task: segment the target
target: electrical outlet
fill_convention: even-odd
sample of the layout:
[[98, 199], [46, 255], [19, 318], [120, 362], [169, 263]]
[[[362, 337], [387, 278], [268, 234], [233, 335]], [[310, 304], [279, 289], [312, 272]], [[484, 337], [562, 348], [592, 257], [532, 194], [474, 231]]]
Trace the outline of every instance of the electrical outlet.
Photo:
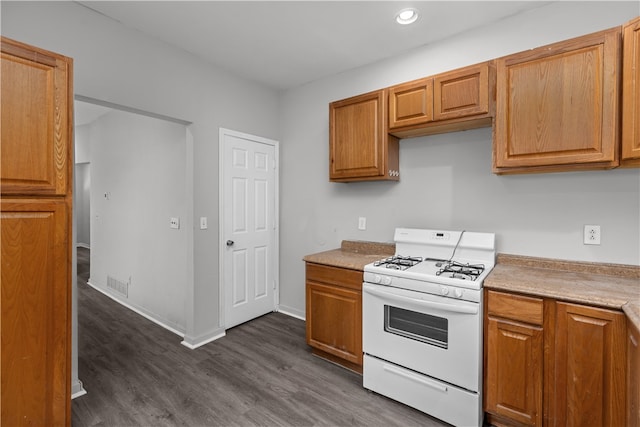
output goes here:
[[358, 224], [358, 229], [361, 230], [366, 230], [366, 217], [359, 217]]
[[180, 227], [180, 222], [179, 218], [175, 217], [172, 217], [170, 220], [170, 228], [175, 229], [179, 229]]
[[601, 245], [601, 230], [599, 225], [585, 225], [584, 228], [584, 237], [583, 235], [585, 245]]

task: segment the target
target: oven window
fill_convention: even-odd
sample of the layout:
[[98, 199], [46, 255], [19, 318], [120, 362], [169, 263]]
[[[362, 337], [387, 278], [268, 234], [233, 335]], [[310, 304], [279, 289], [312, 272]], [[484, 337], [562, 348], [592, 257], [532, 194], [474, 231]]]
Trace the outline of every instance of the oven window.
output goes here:
[[385, 319], [384, 330], [388, 332], [436, 346], [447, 349], [448, 347], [448, 319], [427, 314], [412, 311], [396, 307], [385, 305]]

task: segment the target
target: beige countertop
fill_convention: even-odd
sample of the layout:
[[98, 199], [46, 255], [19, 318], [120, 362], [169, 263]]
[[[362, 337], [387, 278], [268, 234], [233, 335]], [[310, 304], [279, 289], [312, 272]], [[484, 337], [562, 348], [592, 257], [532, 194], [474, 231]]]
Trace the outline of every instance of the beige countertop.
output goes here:
[[342, 241], [341, 248], [308, 255], [303, 258], [304, 261], [319, 264], [362, 271], [365, 265], [389, 256], [393, 255], [395, 251], [395, 244], [391, 243], [383, 243], [360, 241], [348, 241], [346, 240]]
[[[640, 267], [627, 265], [579, 262], [503, 254], [498, 254], [496, 265], [483, 283], [484, 288], [514, 292], [624, 311], [631, 323], [640, 329]], [[340, 248], [304, 256], [303, 261], [308, 262], [362, 271], [365, 265], [394, 254], [396, 246], [392, 243], [381, 243], [361, 241], [343, 241]]]
[[635, 266], [612, 264], [577, 262], [499, 254], [496, 265], [482, 285], [488, 289], [501, 290], [557, 299], [558, 300], [615, 309], [624, 311], [631, 322], [640, 330], [640, 267]]

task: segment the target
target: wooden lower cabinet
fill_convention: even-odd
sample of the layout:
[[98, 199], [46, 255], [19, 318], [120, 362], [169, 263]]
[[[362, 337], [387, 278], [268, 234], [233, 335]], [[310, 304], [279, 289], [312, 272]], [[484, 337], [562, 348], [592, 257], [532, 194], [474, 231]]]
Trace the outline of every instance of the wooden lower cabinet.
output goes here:
[[626, 348], [625, 336], [626, 320], [623, 313], [593, 307], [557, 302], [556, 308], [555, 355], [555, 371], [553, 388], [555, 407], [552, 416], [556, 425], [569, 426], [621, 426], [625, 424], [625, 408], [626, 392], [625, 381]]
[[540, 299], [487, 291], [487, 307], [485, 321], [486, 340], [485, 391], [485, 410], [489, 415], [490, 422], [508, 425], [511, 420], [519, 425], [536, 426], [542, 425], [543, 415], [542, 409], [543, 373], [543, 301]]
[[627, 423], [627, 427], [640, 427], [640, 332], [633, 324], [629, 324], [627, 332]]
[[306, 263], [306, 336], [307, 344], [311, 346], [314, 353], [357, 372], [362, 374], [362, 294], [361, 290], [363, 273], [359, 271], [315, 264]]
[[637, 347], [628, 349], [625, 316], [622, 312], [600, 308], [508, 293], [485, 290], [485, 386], [484, 407], [488, 422], [494, 425], [523, 426], [620, 426], [628, 424], [627, 417], [633, 418], [633, 414], [627, 411], [627, 352], [637, 351]]

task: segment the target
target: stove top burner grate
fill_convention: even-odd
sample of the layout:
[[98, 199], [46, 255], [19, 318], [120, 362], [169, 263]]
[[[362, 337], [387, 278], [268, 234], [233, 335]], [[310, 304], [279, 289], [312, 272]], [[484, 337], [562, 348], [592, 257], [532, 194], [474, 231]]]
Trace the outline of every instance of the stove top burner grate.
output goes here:
[[396, 255], [391, 257], [374, 262], [374, 266], [378, 267], [382, 266], [391, 269], [400, 270], [404, 270], [419, 263], [423, 261], [423, 257], [414, 257], [406, 256]]
[[449, 262], [436, 272], [436, 275], [440, 276], [441, 275], [445, 277], [474, 281], [481, 275], [485, 268], [484, 264], [466, 264], [454, 261]]

